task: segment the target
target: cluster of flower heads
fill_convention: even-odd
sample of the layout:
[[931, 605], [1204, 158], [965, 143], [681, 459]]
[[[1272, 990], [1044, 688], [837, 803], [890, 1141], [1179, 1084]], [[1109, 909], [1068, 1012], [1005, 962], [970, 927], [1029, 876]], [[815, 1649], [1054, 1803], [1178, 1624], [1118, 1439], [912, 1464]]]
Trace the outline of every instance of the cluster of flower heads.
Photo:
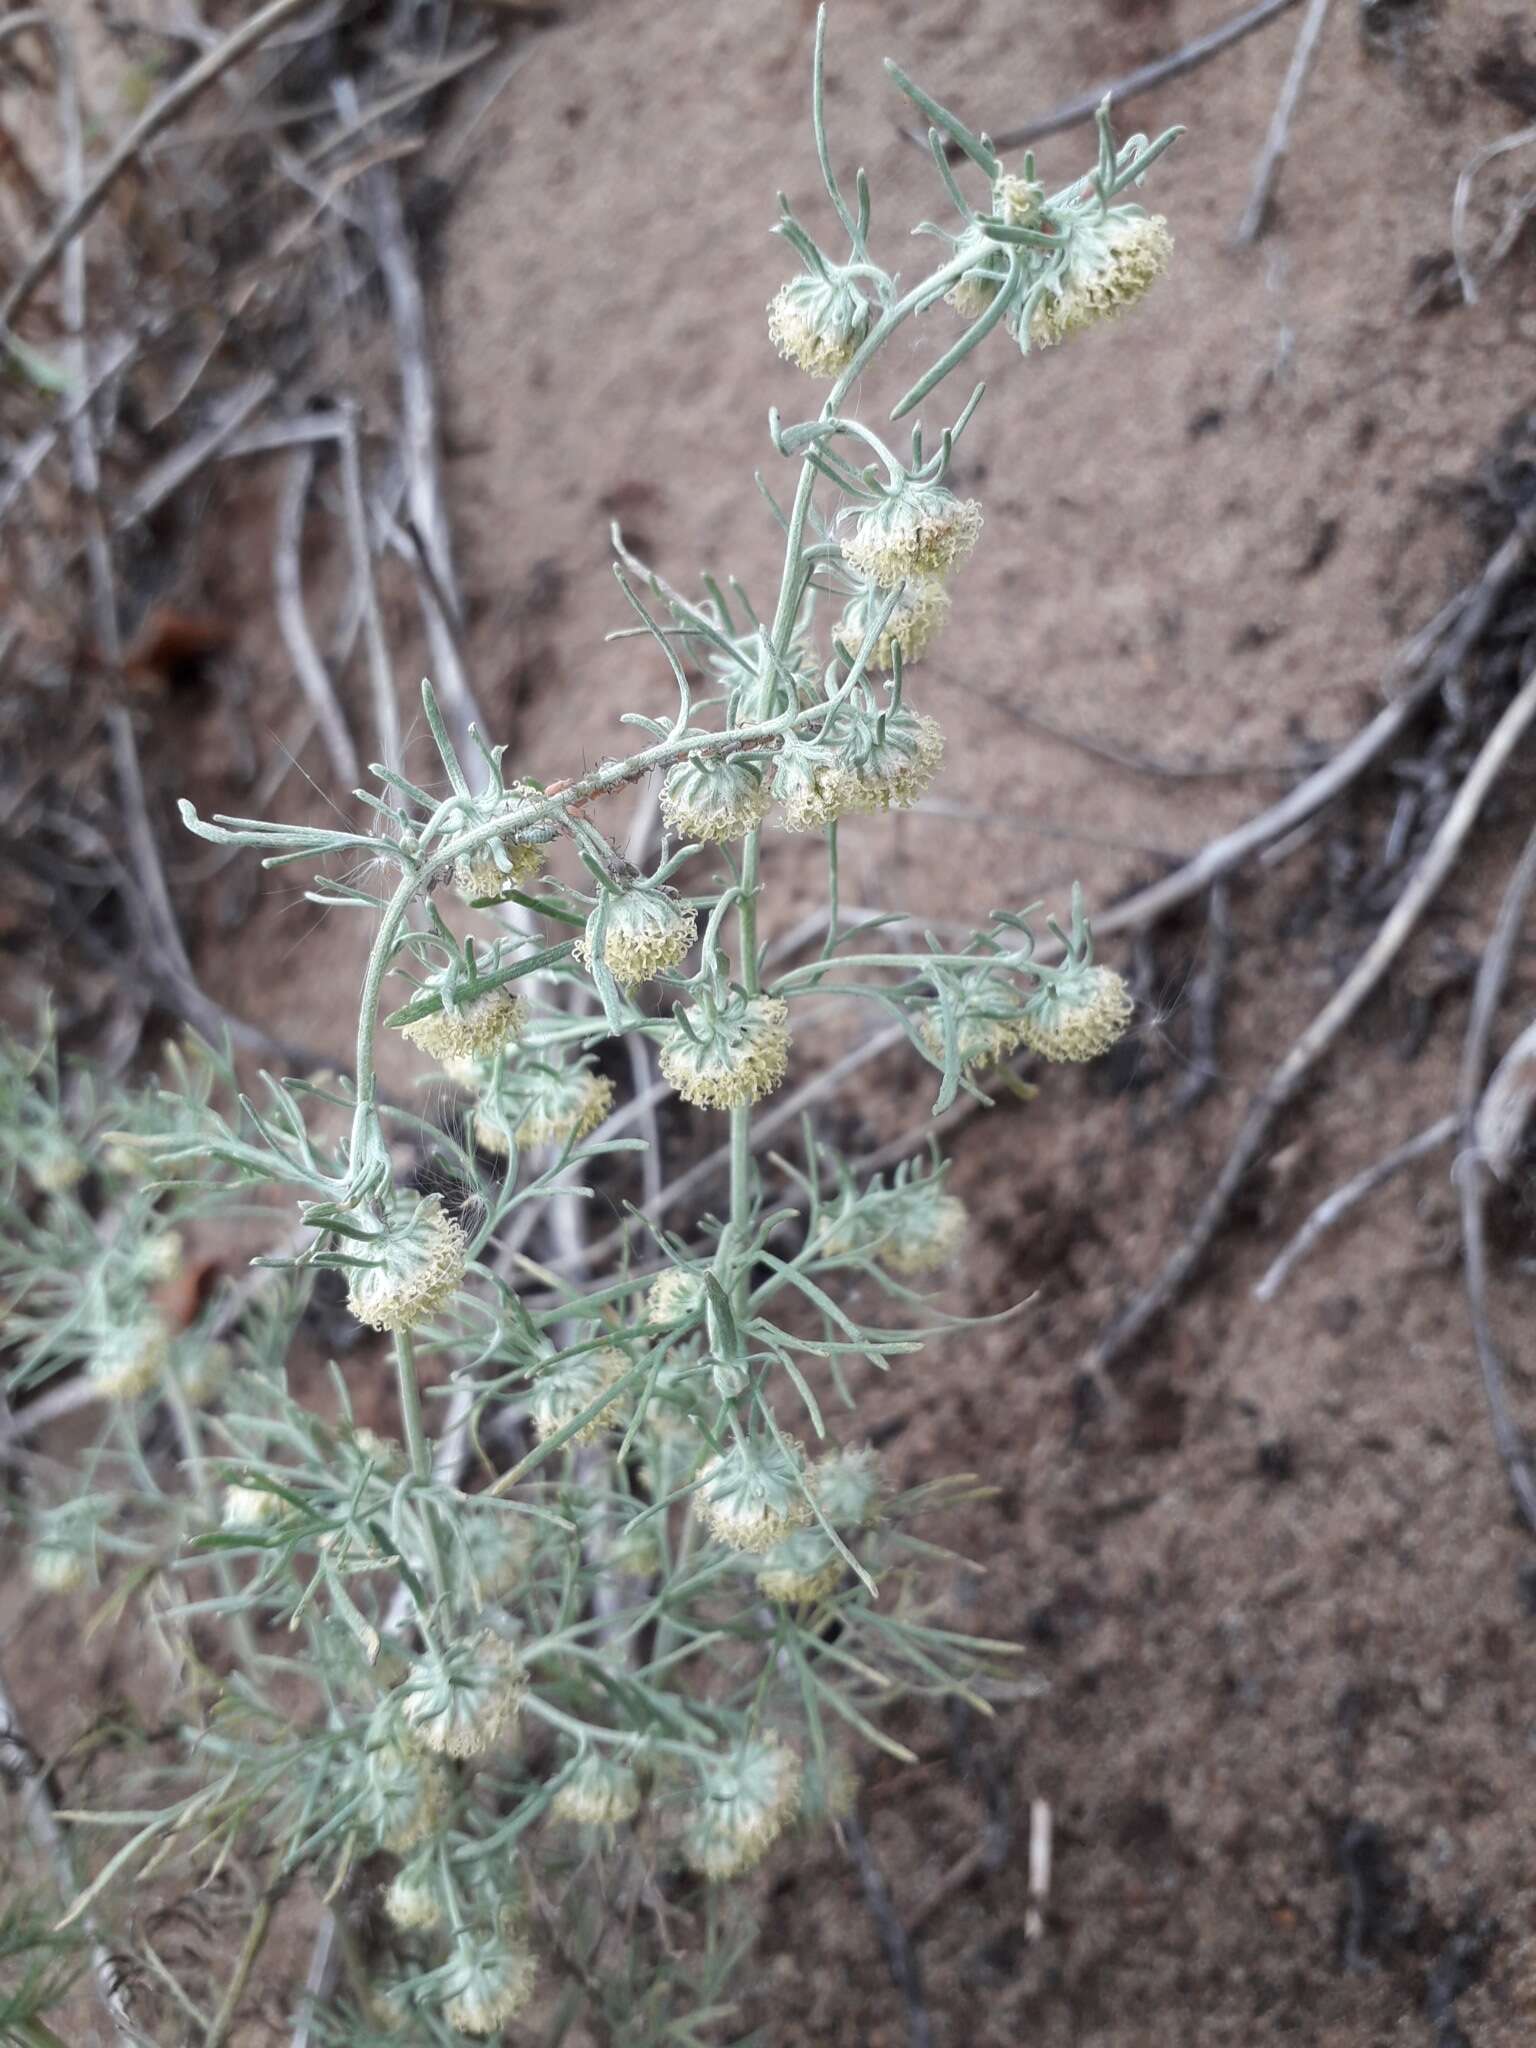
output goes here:
[[832, 735], [787, 739], [778, 760], [773, 793], [781, 804], [784, 829], [793, 832], [820, 830], [846, 816], [910, 808], [925, 794], [941, 763], [945, 742], [936, 721], [900, 705], [879, 711], [850, 704]]
[[951, 1042], [961, 1074], [980, 1074], [1001, 1064], [1021, 1047], [1052, 1063], [1084, 1063], [1102, 1056], [1122, 1038], [1134, 1014], [1134, 1000], [1123, 978], [1114, 970], [1086, 959], [1054, 969], [1033, 968], [1039, 984], [1029, 996], [1021, 996], [1009, 978], [983, 969], [926, 1006], [917, 1017], [918, 1039], [936, 1064], [944, 1065]]
[[[326, 1757], [326, 1781], [363, 1846], [397, 1858], [381, 1906], [426, 1968], [381, 1971], [375, 2016], [404, 2032], [419, 2014], [473, 2037], [491, 2037], [528, 2005], [536, 1966], [511, 1904], [474, 1891], [492, 1875], [485, 1835], [526, 1792], [528, 1820], [613, 1832], [656, 1804], [664, 1839], [705, 1879], [728, 1879], [753, 1866], [797, 1814], [835, 1812], [848, 1793], [772, 1729], [776, 1648], [751, 1712], [730, 1714], [704, 1681], [698, 1717], [643, 1706], [652, 1671], [597, 1672], [609, 1599], [673, 1620], [691, 1597], [672, 1538], [679, 1529], [712, 1603], [742, 1588], [763, 1642], [858, 1631], [864, 1597], [901, 1568], [907, 1503], [885, 1496], [873, 1452], [851, 1447], [810, 1459], [774, 1413], [775, 1360], [852, 1348], [772, 1331], [756, 1275], [784, 1271], [742, 1161], [743, 1117], [733, 1121], [732, 1206], [710, 1252], [672, 1240], [664, 1272], [531, 1307], [484, 1287], [497, 1327], [475, 1360], [515, 1366], [476, 1395], [516, 1398], [544, 1469], [514, 1506], [435, 1487], [417, 1417], [408, 1460], [354, 1430], [329, 1467], [319, 1536], [305, 1535], [318, 1487], [290, 1489], [259, 1446], [226, 1465], [221, 1526], [244, 1571], [315, 1553], [315, 1607], [364, 1648], [369, 1702]], [[689, 675], [674, 662], [684, 708], [673, 728], [652, 720], [663, 820], [684, 847], [645, 876], [618, 859], [574, 799], [559, 822], [598, 884], [591, 895], [550, 877], [547, 897], [523, 897], [555, 832], [553, 796], [492, 771], [477, 796], [440, 738], [454, 794], [412, 824], [402, 811], [399, 850], [425, 877], [401, 948], [417, 961], [447, 959], [392, 1022], [473, 1097], [468, 1124], [481, 1153], [506, 1159], [513, 1194], [520, 1150], [576, 1145], [606, 1120], [615, 1092], [593, 1057], [603, 1033], [642, 1030], [658, 1044], [662, 1076], [689, 1106], [741, 1111], [781, 1086], [791, 1050], [786, 990], [815, 991], [801, 967], [758, 987], [755, 838], [717, 895], [696, 969], [699, 915], [668, 879], [694, 849], [754, 836], [772, 810], [791, 833], [920, 803], [943, 759], [939, 725], [907, 700], [904, 671], [932, 645], [981, 530], [981, 507], [947, 487], [954, 427], [938, 455], [899, 463], [865, 428], [838, 419], [839, 387], [819, 420], [792, 431], [846, 496], [830, 523], [801, 506], [790, 531], [809, 533], [770, 628], [704, 621], [696, 642], [724, 728], [694, 727]], [[1115, 201], [1135, 152], [1057, 197], [993, 164], [986, 213], [971, 214], [933, 290], [981, 328], [1005, 312], [1020, 346], [1048, 346], [1135, 303], [1168, 262], [1166, 225]], [[913, 961], [921, 980], [878, 984], [954, 1088], [1024, 1048], [1052, 1061], [1095, 1058], [1125, 1032], [1132, 1001], [1120, 977], [1096, 964], [1079, 918], [1060, 967], [977, 940], [974, 956]], [[404, 1334], [440, 1315], [509, 1211], [468, 1232], [439, 1196], [394, 1187], [384, 1146], [357, 1177], [356, 1123], [344, 1198], [309, 1213], [333, 1232], [353, 1314], [373, 1329]], [[813, 1220], [792, 1277], [840, 1338], [838, 1277], [912, 1300], [901, 1284], [941, 1270], [963, 1242], [967, 1213], [937, 1166], [807, 1194]], [[838, 202], [857, 260], [843, 269], [817, 259], [774, 298], [769, 329], [782, 354], [812, 375], [843, 380], [893, 307], [895, 284], [864, 261], [863, 229]], [[87, 1367], [100, 1392], [124, 1400], [190, 1374], [153, 1296], [182, 1256], [168, 1234], [142, 1238], [124, 1313], [99, 1318]], [[455, 942], [429, 890], [448, 878], [465, 903], [581, 928], [530, 958], [531, 926], [485, 949]], [[40, 1584], [86, 1584], [96, 1567], [91, 1530], [60, 1507], [38, 1522], [31, 1565]], [[407, 1628], [347, 1602], [342, 1576], [387, 1577], [416, 1602]], [[85, 1169], [69, 1144], [38, 1148], [31, 1170], [40, 1200], [63, 1200]], [[531, 974], [568, 984], [540, 1017], [502, 978], [509, 953]], [[814, 648], [815, 605], [829, 589], [838, 608], [824, 671]], [[526, 1722], [541, 1734], [503, 1777], [498, 1756]], [[837, 451], [850, 430], [884, 463], [857, 471]], [[853, 1331], [891, 1354], [916, 1348], [916, 1332]], [[617, 1466], [590, 1447], [623, 1426], [627, 1452]], [[600, 1022], [585, 988], [567, 1006], [573, 961], [602, 998]], [[735, 902], [743, 949], [732, 978], [727, 918]], [[559, 1581], [559, 1623], [541, 1609], [540, 1581]], [[445, 1347], [458, 1385], [472, 1379], [463, 1344]], [[429, 843], [446, 815], [447, 850], [432, 864]], [[909, 971], [907, 960], [870, 955], [874, 971]], [[615, 762], [608, 790], [637, 777]], [[662, 1731], [708, 1729], [697, 1743]]]

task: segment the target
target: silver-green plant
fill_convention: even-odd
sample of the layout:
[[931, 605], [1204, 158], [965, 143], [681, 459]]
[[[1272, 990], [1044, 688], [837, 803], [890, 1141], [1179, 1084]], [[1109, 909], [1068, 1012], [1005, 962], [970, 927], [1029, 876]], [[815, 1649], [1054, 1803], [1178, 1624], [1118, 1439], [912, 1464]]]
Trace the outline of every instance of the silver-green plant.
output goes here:
[[[943, 738], [907, 685], [943, 623], [982, 514], [945, 482], [980, 387], [936, 438], [899, 453], [854, 410], [854, 393], [907, 324], [947, 300], [962, 325], [891, 413], [910, 414], [1001, 324], [1026, 354], [1133, 304], [1167, 262], [1168, 230], [1126, 198], [1178, 132], [1116, 145], [1103, 108], [1095, 166], [1053, 194], [893, 70], [931, 126], [934, 164], [961, 219], [938, 266], [905, 289], [871, 254], [868, 181], [844, 196], [823, 128], [821, 24], [812, 93], [816, 150], [847, 256], [831, 255], [783, 205], [777, 228], [803, 266], [769, 308], [780, 353], [831, 387], [814, 418], [770, 421], [774, 448], [799, 466], [782, 526], [784, 569], [770, 609], [709, 578], [692, 599], [622, 558], [621, 591], [677, 694], [670, 713], [628, 712], [642, 744], [570, 781], [542, 781], [479, 737], [463, 759], [423, 688], [444, 791], [380, 767], [361, 831], [183, 815], [194, 833], [281, 864], [338, 864], [309, 900], [374, 921], [350, 1080], [276, 1083], [241, 1098], [226, 1062], [206, 1050], [143, 1098], [66, 1115], [56, 1086], [24, 1076], [9, 1121], [47, 1134], [11, 1148], [15, 1380], [81, 1364], [112, 1413], [83, 1498], [32, 1502], [38, 1580], [73, 1587], [124, 1551], [143, 1582], [178, 1584], [157, 1625], [222, 1624], [224, 1648], [186, 1687], [176, 1754], [144, 1753], [145, 1792], [98, 1816], [123, 1832], [74, 1905], [93, 1911], [122, 1876], [238, 1859], [264, 1902], [304, 1875], [335, 1903], [371, 1886], [389, 1933], [353, 1957], [330, 2039], [488, 2037], [540, 1998], [558, 2039], [581, 2011], [612, 2041], [700, 2040], [725, 2023], [743, 1928], [726, 1886], [792, 1826], [835, 1815], [850, 1793], [845, 1743], [907, 1754], [878, 1720], [895, 1698], [994, 1695], [1001, 1648], [947, 1627], [923, 1578], [944, 1555], [912, 1525], [969, 1481], [894, 1491], [856, 1427], [862, 1363], [884, 1371], [962, 1324], [919, 1289], [962, 1244], [967, 1218], [936, 1156], [871, 1177], [805, 1133], [802, 1159], [760, 1164], [754, 1113], [786, 1080], [803, 1005], [877, 1003], [937, 1076], [936, 1109], [983, 1088], [1014, 1051], [1084, 1061], [1120, 1038], [1132, 1007], [1120, 976], [1096, 962], [1080, 900], [1039, 949], [1024, 911], [998, 911], [963, 943], [894, 944], [904, 920], [840, 921], [836, 861], [841, 821], [918, 802], [939, 768]], [[648, 1043], [677, 1099], [728, 1129], [727, 1205], [673, 1233], [635, 1209], [597, 1271], [572, 1220], [589, 1196], [629, 1193], [645, 1103], [615, 1104], [604, 1062], [617, 1038]], [[300, 1195], [299, 1235], [264, 1286], [174, 1332], [157, 1309], [153, 1260], [179, 1208], [248, 1202], [266, 1187]], [[402, 1442], [358, 1420], [359, 1375], [303, 1376], [294, 1348], [321, 1273], [340, 1274], [353, 1318], [390, 1338]], [[829, 903], [812, 958], [764, 945], [765, 852], [776, 830], [825, 841]], [[671, 839], [644, 873], [617, 855], [603, 824], [615, 794], [652, 780]], [[433, 1117], [385, 1101], [375, 1066], [380, 1032], [394, 1032], [440, 1065]], [[172, 1398], [192, 1492], [165, 1487], [141, 1447], [144, 1405]], [[80, 1192], [85, 1175], [106, 1176], [111, 1230]], [[664, 1924], [663, 1898], [694, 1923], [681, 1950]], [[952, 148], [981, 176], [975, 204], [950, 168]]]

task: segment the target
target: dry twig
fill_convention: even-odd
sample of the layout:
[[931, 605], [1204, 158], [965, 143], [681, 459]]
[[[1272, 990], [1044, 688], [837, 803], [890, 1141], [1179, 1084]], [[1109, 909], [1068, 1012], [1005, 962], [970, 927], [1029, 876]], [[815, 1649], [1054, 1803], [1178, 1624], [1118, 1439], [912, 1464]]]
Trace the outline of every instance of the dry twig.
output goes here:
[[[1085, 92], [1046, 115], [990, 137], [997, 150], [1020, 149], [1093, 119], [1106, 97], [1117, 107], [1135, 95], [1154, 88], [1194, 70], [1297, 4], [1297, 0], [1263, 0], [1164, 58], [1153, 60], [1119, 79]], [[959, 154], [958, 146], [949, 144], [947, 152], [953, 162]], [[912, 139], [927, 148], [927, 137], [913, 134]]]
[[933, 2048], [932, 2024], [924, 1998], [920, 1965], [916, 1953], [896, 1911], [888, 1887], [858, 1817], [850, 1816], [841, 1823], [844, 1837], [859, 1874], [867, 1905], [877, 1929], [892, 1979], [904, 1999], [907, 2013], [908, 2037], [912, 2048]]
[[1255, 1096], [1220, 1173], [1181, 1244], [1154, 1280], [1102, 1335], [1085, 1361], [1087, 1370], [1096, 1377], [1124, 1353], [1185, 1290], [1224, 1221], [1235, 1196], [1262, 1151], [1276, 1122], [1394, 961], [1451, 870], [1489, 792], [1536, 715], [1536, 671], [1532, 672], [1505, 710], [1477, 756], [1411, 880], [1354, 968]]
[[1335, 1224], [1403, 1169], [1450, 1142], [1462, 1127], [1460, 1117], [1454, 1114], [1443, 1117], [1373, 1163], [1331, 1192], [1313, 1211], [1254, 1287], [1254, 1298], [1263, 1304], [1271, 1302], [1299, 1263]]
[[1489, 1164], [1475, 1148], [1475, 1125], [1494, 1024], [1529, 897], [1536, 882], [1536, 835], [1533, 831], [1507, 885], [1474, 988], [1458, 1089], [1458, 1113], [1464, 1148], [1458, 1163], [1464, 1275], [1474, 1341], [1494, 1438], [1518, 1506], [1529, 1527], [1536, 1533], [1536, 1477], [1524, 1438], [1510, 1408], [1503, 1362], [1494, 1344], [1487, 1302], [1486, 1198], [1492, 1176]]
[[1310, 0], [1256, 168], [1250, 195], [1234, 238], [1236, 246], [1249, 246], [1260, 238], [1267, 219], [1272, 192], [1289, 143], [1290, 127], [1315, 54], [1330, 5], [1330, 0]]
[[1481, 284], [1493, 275], [1513, 247], [1532, 211], [1536, 211], [1536, 189], [1513, 202], [1491, 247], [1480, 279], [1474, 276], [1466, 244], [1467, 215], [1473, 183], [1481, 170], [1500, 156], [1536, 142], [1536, 123], [1480, 148], [1460, 172], [1454, 194], [1451, 218], [1451, 237], [1454, 265], [1465, 303], [1471, 305], [1478, 302]]
[[344, 789], [353, 789], [360, 779], [360, 765], [356, 747], [307, 619], [302, 578], [304, 516], [315, 467], [314, 447], [304, 444], [293, 451], [278, 503], [273, 542], [273, 588], [278, 623], [301, 688], [319, 727], [334, 774]]
[[[75, 1897], [78, 1882], [69, 1845], [57, 1815], [48, 1776], [24, 1734], [14, 1705], [0, 1680], [0, 1774], [19, 1792], [25, 1821], [42, 1857], [52, 1866], [62, 1898], [67, 1903]], [[142, 2048], [143, 2038], [131, 2020], [123, 1994], [124, 1970], [103, 1938], [93, 1914], [87, 1911], [79, 1922], [90, 1943], [95, 1985], [118, 2040], [132, 2048]]]

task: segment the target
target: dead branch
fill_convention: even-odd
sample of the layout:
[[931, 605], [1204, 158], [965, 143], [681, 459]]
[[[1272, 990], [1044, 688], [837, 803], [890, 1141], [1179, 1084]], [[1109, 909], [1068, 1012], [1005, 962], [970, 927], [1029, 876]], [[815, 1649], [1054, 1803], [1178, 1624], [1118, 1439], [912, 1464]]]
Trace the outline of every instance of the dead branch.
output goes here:
[[200, 470], [225, 451], [244, 424], [277, 390], [276, 379], [264, 372], [250, 378], [223, 396], [212, 409], [205, 427], [182, 442], [143, 476], [117, 510], [113, 523], [114, 533], [123, 531], [149, 517]]
[[1489, 252], [1488, 261], [1479, 280], [1473, 273], [1466, 243], [1466, 225], [1472, 187], [1481, 170], [1502, 155], [1536, 142], [1536, 125], [1532, 125], [1480, 148], [1463, 168], [1457, 180], [1451, 214], [1452, 255], [1464, 302], [1471, 306], [1479, 301], [1481, 283], [1492, 276], [1514, 245], [1530, 213], [1536, 209], [1536, 191], [1514, 202]]
[[1504, 1181], [1512, 1170], [1536, 1101], [1536, 1023], [1527, 1026], [1503, 1057], [1480, 1097], [1473, 1126], [1474, 1149], [1496, 1178]]
[[1477, 1113], [1494, 1025], [1528, 900], [1536, 880], [1536, 835], [1533, 831], [1508, 882], [1474, 988], [1458, 1089], [1458, 1113], [1464, 1148], [1458, 1163], [1464, 1276], [1473, 1335], [1494, 1439], [1517, 1503], [1528, 1526], [1536, 1533], [1536, 1477], [1523, 1435], [1510, 1408], [1503, 1362], [1494, 1344], [1487, 1300], [1486, 1200], [1492, 1176], [1488, 1162], [1475, 1147]]
[[[995, 149], [1007, 150], [1025, 147], [1093, 119], [1106, 97], [1117, 107], [1135, 95], [1154, 88], [1194, 70], [1297, 4], [1297, 0], [1259, 0], [1259, 3], [1164, 58], [1154, 60], [1115, 81], [1097, 87], [1063, 104], [1047, 115], [989, 137]], [[914, 134], [910, 138], [927, 148], [927, 137]], [[947, 152], [953, 162], [960, 152], [952, 143]]]
[[1233, 240], [1238, 247], [1248, 246], [1258, 240], [1266, 224], [1272, 192], [1289, 143], [1290, 129], [1332, 0], [1310, 0], [1256, 167], [1249, 198]]
[[323, 659], [310, 629], [304, 599], [302, 574], [304, 517], [316, 461], [313, 446], [303, 445], [293, 451], [279, 499], [274, 531], [272, 575], [278, 624], [303, 693], [316, 718], [334, 774], [344, 789], [353, 789], [361, 779], [358, 753]]
[[1301, 1228], [1272, 1263], [1253, 1290], [1256, 1301], [1271, 1303], [1296, 1267], [1335, 1224], [1403, 1169], [1450, 1142], [1462, 1127], [1459, 1115], [1451, 1114], [1436, 1121], [1332, 1191], [1311, 1213]]
[[906, 2005], [908, 2036], [912, 2048], [933, 2048], [932, 2024], [924, 1999], [920, 1963], [895, 1908], [890, 1893], [859, 1819], [851, 1815], [842, 1822], [842, 1833], [858, 1872], [867, 1905], [876, 1927], [891, 1976]]
[[[47, 1773], [26, 1739], [14, 1704], [0, 1679], [0, 1773], [19, 1793], [25, 1822], [43, 1858], [52, 1866], [62, 1900], [67, 1904], [74, 1899], [78, 1886], [71, 1850], [58, 1816]], [[79, 1922], [90, 1944], [96, 1989], [118, 2040], [129, 2048], [141, 2048], [144, 2039], [130, 2018], [123, 1993], [124, 1967], [104, 1940], [94, 1913], [86, 1912]]]
[[1180, 1245], [1148, 1288], [1110, 1325], [1090, 1351], [1084, 1368], [1096, 1377], [1124, 1353], [1183, 1292], [1198, 1269], [1277, 1121], [1394, 961], [1451, 870], [1489, 792], [1536, 713], [1536, 674], [1534, 670], [1508, 705], [1474, 761], [1416, 871], [1364, 954], [1253, 1100], [1222, 1170]]
[[434, 675], [449, 727], [457, 745], [466, 743], [470, 724], [483, 723], [461, 656], [458, 629], [460, 613], [450, 537], [439, 473], [440, 435], [424, 298], [407, 236], [394, 168], [380, 165], [367, 178], [371, 232], [390, 308], [400, 383], [402, 459], [407, 477], [407, 517], [419, 538], [427, 575], [422, 578], [423, 604]]
[[1151, 923], [1200, 893], [1256, 851], [1282, 836], [1342, 792], [1386, 751], [1461, 662], [1524, 563], [1530, 543], [1518, 528], [1505, 539], [1476, 582], [1462, 590], [1404, 649], [1394, 669], [1415, 679], [1402, 695], [1392, 700], [1333, 758], [1275, 804], [1233, 831], [1211, 842], [1173, 874], [1113, 906], [1094, 920], [1096, 932], [1106, 933]]
[[380, 756], [384, 765], [398, 772], [403, 765], [399, 709], [377, 595], [363, 489], [355, 406], [348, 404], [343, 411], [344, 423], [340, 441], [345, 519], [359, 599]]
[[1213, 883], [1209, 896], [1205, 943], [1200, 968], [1191, 982], [1187, 996], [1192, 1025], [1189, 1067], [1174, 1094], [1173, 1114], [1187, 1114], [1202, 1101], [1218, 1081], [1220, 1020], [1231, 955], [1230, 895], [1226, 879]]

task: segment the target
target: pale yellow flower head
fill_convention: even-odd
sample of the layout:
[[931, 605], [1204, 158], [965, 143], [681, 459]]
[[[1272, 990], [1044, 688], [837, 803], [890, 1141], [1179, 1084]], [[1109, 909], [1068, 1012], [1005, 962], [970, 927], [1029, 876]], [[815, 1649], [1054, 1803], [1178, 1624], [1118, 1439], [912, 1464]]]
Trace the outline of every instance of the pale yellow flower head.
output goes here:
[[563, 1820], [586, 1826], [617, 1826], [631, 1819], [638, 1812], [641, 1801], [640, 1785], [631, 1767], [592, 1751], [579, 1759], [562, 1781], [551, 1802], [551, 1811]]
[[812, 1519], [805, 1491], [803, 1462], [798, 1445], [790, 1441], [783, 1450], [771, 1442], [739, 1444], [709, 1460], [694, 1498], [700, 1515], [719, 1542], [733, 1549], [755, 1553], [767, 1552]]
[[1101, 1056], [1122, 1037], [1134, 1013], [1134, 1001], [1124, 981], [1113, 969], [1086, 965], [1042, 990], [1026, 1007], [1020, 1025], [1019, 1043], [1052, 1062], [1084, 1062]]
[[490, 1057], [518, 1036], [526, 1020], [526, 1006], [503, 985], [452, 1004], [446, 991], [442, 1009], [400, 1026], [401, 1036], [440, 1062], [459, 1062]]
[[691, 1005], [686, 1013], [691, 1032], [675, 1021], [663, 1039], [660, 1061], [662, 1075], [684, 1100], [695, 1107], [725, 1109], [758, 1101], [782, 1084], [787, 1068], [790, 1045], [786, 1003], [775, 998], [733, 994], [708, 1015], [700, 1004]]
[[88, 1378], [100, 1396], [112, 1401], [130, 1401], [158, 1386], [171, 1360], [171, 1342], [168, 1327], [158, 1315], [146, 1312], [100, 1332], [87, 1366]]
[[[893, 667], [896, 650], [906, 666], [922, 657], [947, 620], [952, 605], [947, 591], [938, 577], [920, 577], [911, 579], [877, 637], [867, 665], [871, 670], [888, 671]], [[886, 602], [890, 592], [873, 583], [850, 598], [834, 634], [840, 652], [850, 664], [855, 660]]]
[[1049, 291], [1034, 309], [1027, 338], [1031, 346], [1054, 346], [1075, 333], [1115, 317], [1137, 304], [1169, 266], [1174, 241], [1162, 216], [1112, 213], [1106, 221], [1080, 220], [1071, 227], [1067, 266], [1058, 291]]
[[356, 1319], [379, 1331], [412, 1329], [443, 1307], [457, 1290], [466, 1269], [468, 1246], [463, 1232], [445, 1211], [440, 1197], [434, 1194], [418, 1199], [402, 1195], [392, 1198], [392, 1214], [378, 1233], [364, 1243], [349, 1242], [349, 1249], [372, 1263], [350, 1269], [348, 1305]]
[[852, 284], [836, 278], [824, 278], [805, 273], [783, 285], [769, 305], [769, 336], [779, 353], [809, 375], [832, 380], [849, 366], [870, 325], [869, 303]]
[[683, 1837], [684, 1853], [690, 1865], [704, 1877], [724, 1881], [757, 1864], [797, 1813], [802, 1768], [798, 1756], [775, 1733], [758, 1740], [747, 1740], [711, 1764], [702, 1775], [698, 1797], [688, 1816]]

